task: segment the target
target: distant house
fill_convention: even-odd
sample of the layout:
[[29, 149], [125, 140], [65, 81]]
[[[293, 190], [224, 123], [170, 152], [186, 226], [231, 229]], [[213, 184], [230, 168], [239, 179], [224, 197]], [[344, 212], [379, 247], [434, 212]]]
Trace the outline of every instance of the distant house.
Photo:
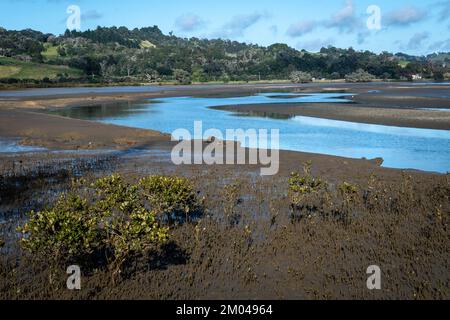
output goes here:
[[416, 74], [412, 75], [412, 80], [422, 80], [422, 76], [419, 74]]
[[18, 60], [26, 62], [30, 62], [32, 61], [32, 57], [30, 55], [22, 54], [18, 54], [20, 55], [15, 55], [14, 58]]

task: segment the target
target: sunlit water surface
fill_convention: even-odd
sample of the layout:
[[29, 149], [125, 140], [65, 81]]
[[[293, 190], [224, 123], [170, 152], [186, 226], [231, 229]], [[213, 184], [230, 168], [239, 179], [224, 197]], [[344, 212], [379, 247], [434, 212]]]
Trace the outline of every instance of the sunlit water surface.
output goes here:
[[240, 114], [212, 109], [208, 107], [232, 105], [279, 103], [350, 102], [344, 98], [349, 94], [312, 94], [308, 95], [281, 93], [267, 93], [251, 96], [224, 98], [181, 97], [153, 99], [137, 103], [123, 103], [112, 106], [79, 107], [54, 111], [58, 114], [75, 118], [94, 120], [119, 125], [156, 130], [166, 133], [171, 133], [178, 128], [184, 128], [193, 133], [194, 121], [203, 121], [203, 131], [212, 128], [218, 129], [225, 133], [225, 129], [280, 129], [280, 149], [316, 153], [355, 158], [383, 158], [385, 167], [412, 169], [441, 172], [450, 171], [450, 131], [408, 128], [365, 124], [297, 116], [287, 117], [274, 114]]
[[31, 146], [26, 146], [20, 145], [18, 140], [14, 139], [8, 139], [0, 138], [0, 154], [7, 153], [33, 152], [46, 150], [43, 148]]

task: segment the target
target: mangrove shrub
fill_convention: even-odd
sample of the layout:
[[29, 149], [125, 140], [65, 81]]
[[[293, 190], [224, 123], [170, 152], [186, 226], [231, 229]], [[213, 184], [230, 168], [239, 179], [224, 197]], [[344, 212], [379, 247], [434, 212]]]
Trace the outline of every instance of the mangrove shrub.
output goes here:
[[171, 177], [148, 177], [135, 184], [128, 183], [119, 175], [113, 175], [88, 184], [83, 181], [69, 192], [62, 195], [51, 207], [38, 212], [30, 211], [28, 223], [18, 229], [23, 235], [20, 242], [23, 248], [33, 253], [52, 258], [53, 263], [69, 260], [92, 262], [96, 254], [103, 253], [107, 258], [107, 264], [117, 272], [130, 257], [142, 254], [166, 241], [169, 236], [169, 228], [164, 225], [165, 217], [175, 218], [179, 213], [187, 216], [199, 207], [199, 201], [191, 183], [186, 179]]

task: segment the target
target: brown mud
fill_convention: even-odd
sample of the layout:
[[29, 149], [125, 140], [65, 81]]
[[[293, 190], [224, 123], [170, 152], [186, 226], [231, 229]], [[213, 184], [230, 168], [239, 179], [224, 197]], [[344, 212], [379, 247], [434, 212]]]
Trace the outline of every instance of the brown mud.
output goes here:
[[[107, 158], [95, 155], [92, 167], [84, 165], [93, 157], [66, 156], [70, 161], [64, 165], [59, 157], [40, 156], [24, 157], [14, 165], [15, 174], [3, 180], [2, 211], [9, 209], [0, 225], [0, 234], [7, 244], [2, 250], [0, 262], [0, 299], [446, 299], [450, 298], [448, 223], [450, 208], [450, 177], [443, 175], [385, 169], [374, 162], [295, 153], [281, 155], [281, 173], [273, 177], [260, 177], [258, 166], [189, 166], [175, 167], [170, 162], [166, 152], [156, 154], [128, 154]], [[18, 247], [15, 227], [24, 222], [24, 213], [31, 209], [39, 209], [52, 202], [60, 192], [68, 189], [72, 178], [82, 176], [88, 179], [107, 175], [117, 171], [132, 182], [146, 175], [174, 175], [190, 177], [204, 200], [205, 210], [200, 222], [184, 224], [172, 229], [169, 243], [149, 254], [132, 261], [119, 280], [113, 284], [110, 273], [104, 268], [84, 270], [81, 291], [72, 292], [65, 288], [65, 266], [60, 266], [58, 280], [50, 285], [47, 261], [25, 253]], [[313, 160], [313, 175], [329, 182], [331, 198], [321, 194], [314, 195], [304, 203], [307, 209], [292, 206], [289, 195], [288, 180], [291, 171], [302, 171], [302, 161]], [[358, 186], [357, 200], [348, 209], [347, 218], [343, 220], [342, 201], [337, 190], [344, 181]], [[382, 271], [382, 291], [371, 291], [366, 288], [367, 267], [378, 264]], [[1, 158], [4, 174], [12, 172], [12, 159]], [[229, 195], [226, 185], [236, 185], [235, 192]], [[35, 170], [36, 168], [57, 168], [51, 175], [48, 169]], [[35, 177], [28, 172], [42, 172]], [[78, 162], [69, 162], [75, 157]]]
[[[0, 249], [0, 299], [450, 299], [449, 247], [450, 177], [446, 175], [415, 171], [403, 171], [380, 167], [381, 160], [350, 159], [296, 152], [280, 151], [280, 174], [270, 177], [261, 177], [258, 165], [228, 166], [174, 166], [170, 160], [171, 144], [166, 136], [156, 132], [112, 126], [36, 113], [35, 107], [23, 109], [16, 108], [23, 100], [0, 108], [0, 137], [18, 137], [25, 143], [44, 146], [51, 149], [47, 152], [0, 155], [0, 239], [6, 243]], [[177, 175], [191, 178], [204, 201], [204, 212], [200, 221], [181, 225], [172, 229], [170, 243], [132, 261], [119, 280], [113, 284], [110, 273], [103, 268], [83, 270], [82, 290], [73, 292], [66, 289], [66, 266], [60, 266], [58, 278], [50, 284], [48, 265], [45, 260], [28, 254], [19, 248], [15, 228], [26, 220], [25, 213], [31, 209], [38, 210], [53, 202], [60, 193], [68, 190], [72, 179], [82, 177], [92, 179], [118, 172], [128, 180], [133, 181], [147, 175]], [[312, 162], [312, 175], [328, 182], [328, 192], [309, 195], [302, 205], [292, 205], [288, 182], [291, 172], [302, 172], [304, 162]], [[368, 291], [366, 269], [376, 264], [382, 269], [382, 290]], [[355, 185], [357, 192], [352, 201], [347, 203], [338, 186], [345, 182]], [[366, 91], [376, 85], [339, 84], [333, 90]], [[42, 107], [56, 107], [54, 100], [40, 99]], [[201, 90], [195, 94], [231, 94], [228, 90], [206, 92]], [[89, 149], [82, 152], [55, 153], [50, 150]], [[327, 87], [306, 86], [305, 91], [332, 90]], [[75, 97], [80, 104], [88, 97]], [[234, 185], [231, 195], [226, 185]], [[110, 97], [96, 97], [110, 102]]]

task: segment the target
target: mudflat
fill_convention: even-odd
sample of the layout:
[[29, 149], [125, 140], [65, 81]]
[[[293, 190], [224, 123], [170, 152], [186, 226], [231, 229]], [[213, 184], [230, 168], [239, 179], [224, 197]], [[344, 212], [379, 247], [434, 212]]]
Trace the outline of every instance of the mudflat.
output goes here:
[[[169, 135], [154, 131], [107, 124], [92, 121], [72, 119], [46, 113], [50, 109], [103, 104], [106, 108], [118, 102], [137, 101], [153, 98], [183, 96], [215, 97], [242, 96], [266, 92], [288, 92], [304, 95], [315, 93], [345, 94], [354, 93], [354, 96], [345, 96], [354, 103], [289, 103], [289, 96], [285, 104], [240, 105], [216, 107], [223, 110], [261, 115], [304, 116], [338, 120], [406, 127], [441, 129], [446, 130], [450, 129], [450, 112], [444, 109], [450, 108], [450, 86], [444, 85], [400, 83], [365, 83], [359, 84], [337, 83], [314, 83], [305, 85], [282, 84], [238, 85], [208, 85], [169, 87], [153, 87], [149, 89], [137, 87], [105, 88], [97, 88], [91, 93], [88, 88], [74, 88], [73, 94], [66, 88], [61, 91], [57, 89], [28, 90], [0, 92], [0, 138], [16, 138], [24, 145], [45, 147], [51, 150], [77, 150], [150, 148], [165, 146], [168, 150], [173, 146]], [[296, 161], [317, 160], [322, 163], [325, 158], [332, 162], [340, 158], [336, 157], [283, 151], [282, 161]], [[383, 160], [377, 160], [371, 163], [381, 164]], [[367, 160], [347, 160], [350, 161], [363, 162]]]
[[[45, 109], [104, 103], [106, 107], [111, 103], [169, 96], [224, 96], [283, 90], [305, 94], [317, 92], [355, 93], [352, 104], [233, 106], [229, 110], [241, 112], [271, 112], [288, 115], [300, 114], [341, 120], [442, 129], [448, 128], [448, 117], [444, 111], [414, 110], [418, 108], [446, 108], [449, 99], [447, 86], [420, 86], [416, 91], [412, 84], [339, 84], [184, 87], [180, 91], [140, 93], [126, 92], [44, 96], [40, 97], [0, 98], [0, 138], [19, 138], [23, 144], [45, 146], [49, 151], [0, 155], [0, 234], [5, 242], [0, 261], [0, 299], [309, 299], [355, 298], [364, 299], [446, 299], [450, 297], [448, 264], [450, 249], [448, 242], [450, 180], [448, 175], [410, 170], [398, 170], [381, 167], [382, 159], [354, 159], [298, 152], [280, 151], [280, 173], [269, 177], [259, 177], [259, 165], [176, 166], [171, 162], [170, 152], [173, 145], [168, 136], [158, 132], [65, 118], [44, 113]], [[170, 241], [153, 254], [151, 259], [137, 259], [113, 286], [107, 269], [91, 269], [83, 279], [83, 290], [74, 292], [54, 288], [64, 288], [67, 278], [64, 267], [53, 284], [49, 284], [49, 268], [45, 261], [34, 259], [18, 248], [15, 227], [24, 222], [24, 213], [30, 210], [39, 210], [54, 202], [61, 192], [70, 191], [72, 179], [81, 177], [90, 180], [116, 173], [132, 182], [149, 175], [174, 175], [190, 178], [203, 201], [204, 211], [199, 222], [182, 224], [171, 230]], [[327, 188], [296, 203], [290, 188], [291, 172], [305, 174], [305, 163], [311, 163], [311, 176], [324, 182]], [[383, 270], [383, 291], [366, 291], [367, 268], [375, 263]], [[84, 152], [51, 153], [54, 150], [79, 150]], [[355, 190], [350, 199], [343, 190]], [[428, 105], [432, 98], [437, 103]]]
[[[74, 90], [74, 94], [67, 89], [60, 91], [52, 89], [14, 91], [0, 92], [0, 108], [4, 116], [12, 109], [20, 109], [36, 111], [75, 106], [86, 106], [139, 100], [151, 98], [186, 96], [217, 97], [245, 95], [266, 92], [287, 91], [301, 94], [322, 93], [329, 93], [337, 96], [341, 93], [354, 93], [355, 95], [346, 99], [352, 99], [352, 103], [341, 103], [337, 104], [323, 103], [319, 104], [305, 103], [292, 103], [274, 104], [217, 107], [221, 109], [236, 112], [268, 114], [276, 114], [288, 116], [304, 116], [338, 120], [394, 126], [448, 130], [450, 126], [450, 85], [417, 84], [409, 83], [365, 83], [359, 84], [337, 83], [314, 83], [301, 85], [284, 84], [250, 85], [207, 85], [171, 87], [153, 87], [146, 92], [145, 88], [126, 87], [115, 90], [111, 88], [98, 88], [92, 91], [87, 90]], [[3, 126], [3, 134], [13, 126]], [[22, 117], [16, 120], [21, 121]]]
[[226, 106], [217, 108], [234, 112], [252, 113], [256, 115], [265, 115], [304, 116], [383, 125], [450, 130], [450, 86], [442, 85], [399, 83], [370, 83], [366, 84], [328, 83], [314, 83], [302, 85], [280, 84], [254, 85], [206, 85], [179, 87], [154, 87], [150, 90], [131, 88], [122, 88], [116, 92], [111, 88], [99, 88], [93, 92], [76, 90], [73, 94], [55, 89], [31, 90], [0, 92], [0, 136], [20, 138], [23, 144], [44, 146], [49, 148], [76, 149], [105, 147], [122, 148], [159, 141], [168, 141], [168, 136], [154, 131], [120, 127], [93, 122], [63, 118], [41, 112], [49, 109], [76, 106], [84, 106], [141, 100], [151, 98], [182, 96], [221, 97], [254, 94], [264, 92], [286, 91], [300, 94], [323, 93], [335, 93], [337, 97], [342, 93], [355, 93], [350, 98], [354, 103], [323, 103], [319, 104], [303, 103], [290, 103], [288, 98], [284, 104], [245, 105]]
[[[0, 299], [302, 299], [448, 299], [450, 295], [448, 288], [448, 221], [450, 186], [448, 176], [436, 174], [381, 168], [377, 162], [292, 152], [280, 152], [280, 174], [270, 177], [259, 177], [258, 166], [175, 166], [170, 162], [169, 149], [159, 145], [158, 153], [126, 151], [117, 155], [95, 153], [91, 155], [37, 153], [32, 155], [0, 156], [0, 220], [0, 233], [6, 242], [4, 254], [0, 255]], [[135, 261], [113, 285], [107, 269], [83, 270], [83, 287], [81, 291], [55, 290], [64, 287], [67, 276], [63, 267], [55, 277], [54, 284], [49, 283], [49, 268], [45, 261], [30, 257], [17, 246], [15, 227], [23, 222], [23, 213], [31, 209], [38, 210], [53, 202], [60, 193], [72, 190], [71, 179], [81, 176], [89, 181], [113, 173], [119, 173], [126, 181], [133, 182], [150, 175], [163, 175], [188, 177], [203, 200], [204, 211], [199, 221], [180, 225], [171, 229], [169, 242], [153, 254], [150, 259], [140, 258]], [[301, 205], [293, 205], [288, 181], [291, 172], [303, 173], [303, 163], [311, 160], [313, 176], [328, 184], [326, 194], [314, 194]], [[378, 264], [383, 272], [383, 290], [366, 291], [367, 267]], [[348, 185], [355, 186], [357, 193], [349, 208], [356, 214], [346, 217], [339, 190]]]
[[298, 92], [308, 93], [321, 92], [334, 93], [338, 96], [340, 92], [355, 93], [355, 95], [347, 98], [353, 101], [352, 103], [289, 103], [287, 98], [287, 103], [269, 104], [240, 105], [217, 107], [215, 109], [265, 116], [275, 115], [292, 116], [303, 116], [372, 124], [405, 127], [450, 130], [450, 86], [443, 85], [441, 86], [421, 85], [413, 86], [364, 84], [360, 86], [354, 85], [345, 86], [341, 84], [334, 88], [324, 87], [314, 91], [312, 87], [301, 88]]
[[67, 118], [55, 115], [40, 113], [28, 110], [16, 109], [10, 110], [0, 109], [0, 137], [7, 138], [20, 138], [23, 145], [40, 146], [52, 149], [72, 150], [85, 149], [108, 148], [116, 148], [120, 149], [125, 148], [152, 143], [158, 141], [168, 141], [170, 137], [155, 131], [117, 126], [95, 122]]
[[[215, 107], [214, 109], [243, 113], [251, 115], [260, 116], [282, 115], [287, 117], [302, 116], [363, 123], [403, 127], [450, 130], [450, 111], [408, 109], [402, 108], [386, 107], [386, 104], [379, 104], [385, 107], [363, 107], [358, 104], [334, 104], [322, 103], [318, 104], [300, 103], [284, 103], [282, 104], [274, 104], [242, 105]], [[414, 102], [409, 105], [413, 106]]]

